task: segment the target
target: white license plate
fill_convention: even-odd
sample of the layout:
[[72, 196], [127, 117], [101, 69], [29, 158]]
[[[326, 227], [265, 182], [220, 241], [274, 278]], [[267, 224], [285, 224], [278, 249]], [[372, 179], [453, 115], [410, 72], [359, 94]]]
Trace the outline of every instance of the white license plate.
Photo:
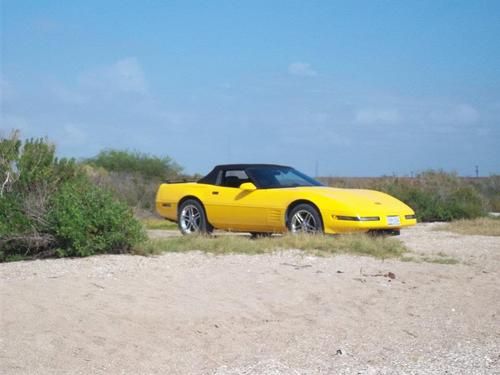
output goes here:
[[400, 225], [400, 220], [399, 216], [387, 216], [387, 222], [389, 226], [396, 226]]

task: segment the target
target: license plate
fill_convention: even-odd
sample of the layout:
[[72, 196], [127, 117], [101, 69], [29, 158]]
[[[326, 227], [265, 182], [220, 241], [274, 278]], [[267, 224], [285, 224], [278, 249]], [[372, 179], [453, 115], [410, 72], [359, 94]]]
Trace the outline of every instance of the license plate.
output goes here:
[[400, 220], [399, 216], [387, 216], [387, 222], [389, 226], [396, 226], [400, 225]]

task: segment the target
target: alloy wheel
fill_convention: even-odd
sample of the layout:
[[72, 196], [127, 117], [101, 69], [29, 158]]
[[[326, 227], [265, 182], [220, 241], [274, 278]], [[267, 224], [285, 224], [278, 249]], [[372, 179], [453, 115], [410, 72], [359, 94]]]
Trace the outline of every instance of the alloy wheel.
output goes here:
[[194, 233], [200, 231], [201, 219], [201, 214], [198, 208], [194, 205], [189, 204], [184, 207], [181, 212], [180, 219], [180, 224], [182, 228], [185, 233]]
[[291, 220], [291, 226], [290, 224], [291, 232], [294, 233], [302, 232], [305, 233], [314, 233], [318, 232], [318, 225], [315, 218], [309, 211], [305, 210], [298, 210], [293, 216]]

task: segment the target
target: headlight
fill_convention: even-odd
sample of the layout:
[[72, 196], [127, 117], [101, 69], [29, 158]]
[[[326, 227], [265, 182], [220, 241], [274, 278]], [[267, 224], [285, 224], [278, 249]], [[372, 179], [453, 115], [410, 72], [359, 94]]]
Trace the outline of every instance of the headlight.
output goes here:
[[380, 217], [376, 216], [365, 217], [355, 216], [334, 216], [337, 220], [352, 221], [379, 221], [380, 219]]
[[378, 221], [381, 219], [377, 216], [374, 216], [370, 217], [360, 217], [360, 221]]

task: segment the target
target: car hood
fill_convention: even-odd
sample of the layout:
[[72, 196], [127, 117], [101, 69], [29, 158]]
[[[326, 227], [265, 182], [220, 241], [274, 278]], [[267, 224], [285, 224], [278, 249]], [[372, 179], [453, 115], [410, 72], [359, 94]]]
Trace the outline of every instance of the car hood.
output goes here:
[[361, 214], [369, 214], [372, 212], [383, 210], [389, 213], [393, 211], [395, 213], [403, 211], [414, 212], [411, 208], [399, 200], [387, 194], [378, 191], [362, 189], [347, 189], [328, 187], [301, 187], [302, 191], [309, 194], [319, 195], [325, 198], [331, 199], [337, 203], [342, 205], [351, 210], [355, 209]]

